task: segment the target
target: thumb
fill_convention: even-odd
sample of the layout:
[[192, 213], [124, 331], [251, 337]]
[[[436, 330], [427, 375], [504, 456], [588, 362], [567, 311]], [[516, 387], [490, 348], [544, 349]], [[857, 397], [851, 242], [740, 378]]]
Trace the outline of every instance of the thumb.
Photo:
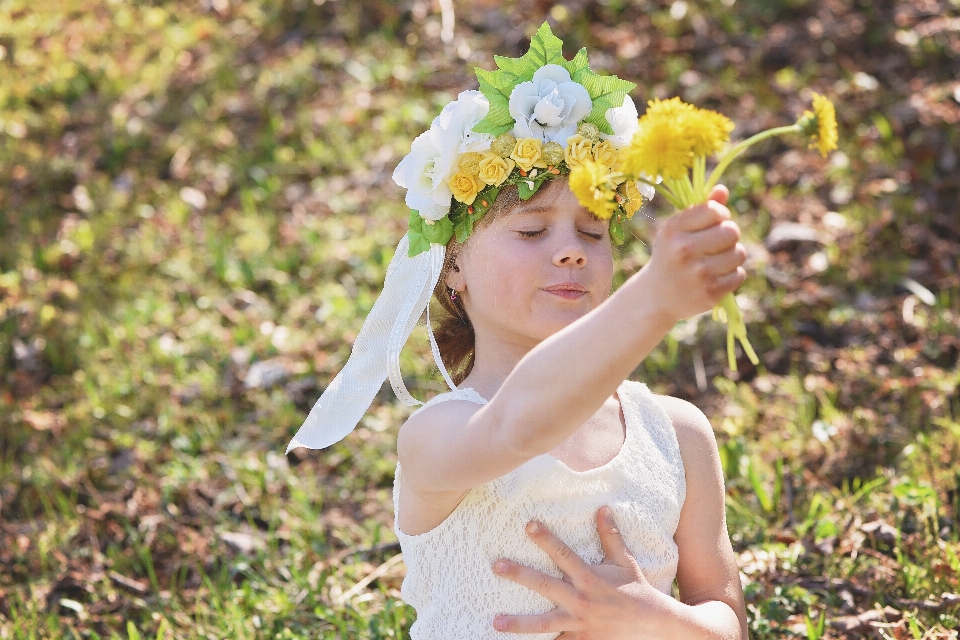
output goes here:
[[729, 197], [729, 190], [723, 184], [718, 184], [712, 189], [708, 199], [713, 200], [725, 205], [728, 201]]
[[605, 506], [600, 508], [597, 515], [597, 523], [598, 531], [604, 556], [604, 563], [611, 563], [619, 566], [628, 567], [635, 565], [635, 560], [626, 545], [618, 527], [613, 517], [612, 511], [609, 507]]

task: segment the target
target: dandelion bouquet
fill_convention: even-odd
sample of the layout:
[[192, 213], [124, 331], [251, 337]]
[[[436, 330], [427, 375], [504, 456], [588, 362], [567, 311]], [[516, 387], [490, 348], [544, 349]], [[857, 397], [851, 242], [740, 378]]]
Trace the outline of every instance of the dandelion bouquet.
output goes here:
[[[678, 98], [649, 101], [646, 113], [638, 120], [638, 128], [628, 146], [621, 151], [620, 162], [613, 172], [596, 163], [588, 162], [571, 170], [570, 185], [580, 203], [599, 217], [608, 218], [623, 196], [617, 192], [617, 185], [634, 181], [650, 185], [676, 208], [681, 209], [706, 202], [710, 192], [732, 161], [754, 144], [774, 136], [799, 133], [807, 137], [823, 156], [837, 147], [837, 126], [834, 106], [826, 97], [813, 93], [812, 111], [805, 111], [794, 124], [765, 130], [730, 148], [717, 162], [711, 172], [707, 175], [707, 158], [716, 155], [727, 146], [735, 124], [722, 114], [685, 103]], [[727, 352], [730, 369], [736, 371], [735, 341], [739, 341], [751, 362], [756, 365], [759, 361], [747, 337], [745, 322], [732, 293], [728, 293], [714, 310], [714, 318], [727, 324]]]

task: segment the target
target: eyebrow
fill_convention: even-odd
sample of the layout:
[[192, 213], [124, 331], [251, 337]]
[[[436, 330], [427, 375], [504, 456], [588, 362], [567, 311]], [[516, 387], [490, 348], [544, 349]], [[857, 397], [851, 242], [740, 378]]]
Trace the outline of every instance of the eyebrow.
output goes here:
[[[513, 212], [513, 215], [517, 215], [532, 214], [550, 212], [554, 208], [550, 205], [532, 205], [527, 207], [520, 207]], [[599, 222], [603, 222], [603, 220], [588, 210], [588, 212], [592, 219]]]
[[543, 205], [532, 205], [530, 206], [519, 207], [519, 208], [513, 212], [518, 215], [524, 214], [549, 212], [552, 208], [551, 206]]

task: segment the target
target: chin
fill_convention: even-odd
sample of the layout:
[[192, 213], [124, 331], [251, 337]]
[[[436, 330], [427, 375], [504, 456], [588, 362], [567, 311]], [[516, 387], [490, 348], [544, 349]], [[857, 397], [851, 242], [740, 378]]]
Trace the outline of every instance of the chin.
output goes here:
[[583, 309], [572, 309], [560, 311], [556, 311], [543, 320], [538, 326], [542, 327], [545, 333], [543, 339], [560, 331], [588, 313], [591, 309]]

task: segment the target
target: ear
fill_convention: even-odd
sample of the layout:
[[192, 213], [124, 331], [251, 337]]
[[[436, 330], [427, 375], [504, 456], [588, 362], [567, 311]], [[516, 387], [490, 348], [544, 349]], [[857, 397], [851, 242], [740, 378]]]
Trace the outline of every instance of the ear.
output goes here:
[[445, 277], [445, 285], [449, 288], [461, 291], [464, 289], [464, 279], [461, 271], [459, 267], [455, 262], [451, 268], [448, 271]]

